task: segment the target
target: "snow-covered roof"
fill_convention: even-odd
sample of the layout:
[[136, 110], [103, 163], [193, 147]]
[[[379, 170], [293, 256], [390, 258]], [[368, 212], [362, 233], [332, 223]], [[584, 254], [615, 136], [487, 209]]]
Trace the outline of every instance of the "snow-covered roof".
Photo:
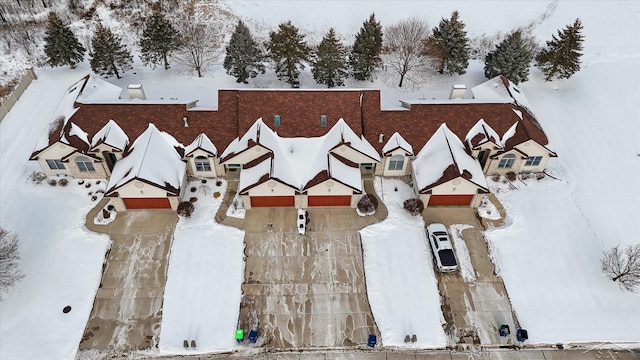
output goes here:
[[360, 171], [359, 167], [350, 166], [336, 157], [330, 154], [329, 159], [329, 173], [332, 178], [358, 191], [362, 191], [362, 184]]
[[514, 100], [511, 96], [508, 90], [505, 86], [502, 76], [497, 76], [489, 80], [472, 88], [471, 91], [475, 99], [490, 102], [505, 102], [510, 103]]
[[200, 133], [194, 141], [185, 148], [185, 156], [187, 156], [194, 152], [196, 149], [200, 149], [212, 155], [217, 155], [217, 149], [213, 143], [205, 133]]
[[110, 195], [123, 185], [135, 179], [152, 184], [166, 190], [171, 197], [179, 195], [182, 181], [186, 170], [186, 164], [173, 146], [166, 141], [165, 137], [152, 123], [133, 143], [125, 156], [115, 164], [111, 177], [107, 186], [106, 195]]
[[83, 103], [87, 103], [105, 101], [111, 101], [119, 99], [122, 88], [116, 85], [110, 83], [98, 77], [89, 75], [87, 80], [81, 92], [77, 98], [77, 101]]
[[[248, 149], [251, 144], [258, 144], [272, 151], [273, 157], [270, 176], [279, 180], [297, 189], [302, 190], [306, 184], [318, 174], [329, 169], [327, 156], [332, 149], [340, 145], [344, 144], [369, 157], [374, 161], [380, 161], [379, 155], [370, 143], [358, 135], [341, 119], [323, 136], [311, 138], [287, 138], [281, 137], [264, 123], [262, 119], [258, 119], [243, 136], [233, 141], [222, 154], [223, 160]], [[245, 181], [246, 186], [254, 185]], [[353, 187], [360, 190], [360, 185]], [[258, 182], [260, 177], [253, 179]], [[239, 189], [246, 188], [239, 185]]]
[[461, 176], [480, 187], [486, 190], [488, 186], [480, 164], [474, 159], [466, 153], [463, 143], [460, 140], [445, 124], [442, 124], [421, 150], [412, 162], [413, 169], [418, 187], [420, 191], [427, 190], [432, 187]]
[[119, 150], [124, 151], [129, 142], [129, 139], [120, 126], [113, 120], [109, 120], [102, 129], [97, 132], [93, 137], [91, 143], [91, 149], [102, 143]]
[[261, 161], [259, 161], [256, 165], [249, 167], [244, 168], [240, 173], [238, 188], [239, 192], [243, 191], [249, 187], [258, 183], [260, 179], [266, 176], [268, 177], [271, 172], [271, 157], [266, 157]]
[[502, 137], [500, 141], [500, 145], [505, 149], [507, 141], [513, 137], [516, 133], [516, 131], [518, 127], [519, 122], [516, 122], [508, 129]]
[[493, 128], [488, 125], [484, 120], [485, 119], [480, 119], [469, 131], [466, 136], [465, 140], [471, 149], [488, 142], [492, 142], [497, 145], [501, 145], [500, 137]]
[[384, 146], [382, 150], [383, 154], [386, 154], [394, 150], [399, 148], [412, 155], [414, 155], [413, 148], [398, 132], [395, 132], [390, 138], [388, 142]]

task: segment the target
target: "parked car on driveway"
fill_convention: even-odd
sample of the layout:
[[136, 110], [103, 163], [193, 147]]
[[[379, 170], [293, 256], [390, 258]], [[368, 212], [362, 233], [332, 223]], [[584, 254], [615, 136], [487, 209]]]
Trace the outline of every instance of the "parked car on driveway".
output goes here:
[[458, 266], [450, 238], [446, 228], [443, 224], [437, 223], [427, 225], [427, 235], [436, 260], [438, 269], [442, 272], [451, 272], [457, 270]]

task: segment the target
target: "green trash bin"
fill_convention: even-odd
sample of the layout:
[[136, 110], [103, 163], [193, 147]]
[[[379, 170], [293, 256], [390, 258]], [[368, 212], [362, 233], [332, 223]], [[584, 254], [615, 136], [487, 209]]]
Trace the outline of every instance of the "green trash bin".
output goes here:
[[238, 343], [239, 343], [243, 342], [244, 336], [244, 330], [242, 329], [237, 329], [235, 333], [235, 338]]

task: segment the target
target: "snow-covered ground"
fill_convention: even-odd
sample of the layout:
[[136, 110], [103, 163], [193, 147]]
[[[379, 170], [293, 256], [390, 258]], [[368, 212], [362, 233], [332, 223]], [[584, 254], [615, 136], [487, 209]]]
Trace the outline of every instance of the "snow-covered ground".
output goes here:
[[[222, 201], [222, 195], [217, 199], [213, 197], [214, 191], [225, 195], [226, 181], [218, 188], [213, 180], [207, 183], [193, 182], [186, 188], [197, 187], [196, 193], [187, 192], [186, 197], [194, 196], [198, 198], [191, 218], [181, 217], [177, 224], [169, 261], [168, 276], [165, 292], [159, 349], [161, 353], [182, 354], [190, 354], [233, 350], [234, 342], [233, 335], [237, 325], [241, 295], [241, 287], [244, 277], [243, 243], [244, 231], [215, 223], [214, 216]], [[195, 340], [196, 348], [184, 349], [183, 340]]]
[[465, 224], [454, 224], [450, 226], [449, 231], [459, 265], [460, 274], [464, 280], [470, 282], [476, 279], [476, 273], [473, 267], [470, 256], [469, 251], [463, 238], [462, 233], [465, 229], [472, 228], [472, 226]]
[[[637, 216], [640, 212], [640, 122], [638, 118], [640, 91], [640, 1], [563, 2], [396, 1], [391, 5], [386, 1], [307, 1], [304, 6], [291, 6], [291, 1], [270, 1], [267, 7], [256, 1], [226, 1], [221, 4], [235, 11], [262, 40], [282, 21], [290, 20], [316, 43], [332, 25], [347, 44], [372, 11], [384, 26], [419, 13], [432, 26], [458, 8], [471, 37], [505, 31], [534, 22], [533, 34], [542, 42], [579, 16], [584, 24], [585, 45], [582, 70], [570, 79], [546, 83], [534, 67], [528, 82], [520, 84], [559, 157], [551, 162], [549, 171], [561, 180], [528, 181], [529, 187], [497, 194], [507, 211], [506, 226], [487, 232], [491, 252], [506, 285], [521, 324], [528, 329], [531, 342], [605, 341], [640, 341], [640, 297], [621, 290], [601, 274], [598, 263], [603, 250], [619, 244], [636, 244], [640, 238]], [[84, 189], [72, 183], [66, 187], [33, 186], [26, 177], [38, 166], [26, 161], [55, 110], [63, 91], [90, 71], [87, 60], [75, 69], [36, 69], [39, 79], [33, 82], [13, 110], [0, 125], [0, 225], [20, 235], [24, 280], [11, 290], [0, 304], [0, 359], [73, 358], [93, 303], [108, 239], [84, 230], [84, 216], [92, 204]], [[395, 296], [397, 279], [416, 276], [414, 270], [405, 266], [390, 280], [384, 280], [388, 273], [367, 267], [367, 281], [373, 285], [377, 271], [380, 280], [370, 301], [386, 345], [403, 343], [405, 331], [418, 334], [417, 346], [443, 346], [446, 340], [440, 326], [439, 305], [432, 270], [418, 269], [427, 284], [412, 291], [428, 299]], [[195, 337], [199, 350], [227, 348], [227, 338], [216, 339], [231, 323], [227, 308], [219, 310], [225, 317], [217, 328], [206, 327], [214, 309], [193, 304], [203, 312], [186, 314], [190, 307], [175, 302], [177, 287], [211, 280], [201, 274], [216, 270], [217, 253], [224, 250], [231, 257], [238, 253], [237, 244], [220, 251], [217, 238], [211, 241], [188, 235], [194, 220], [176, 235], [176, 244], [200, 242], [212, 261], [184, 266], [184, 279], [173, 284], [172, 263], [196, 248], [184, 245], [170, 264], [168, 289], [166, 307], [160, 349], [179, 352], [186, 337]], [[135, 55], [135, 68], [119, 80], [107, 79], [114, 84], [142, 83], [150, 97], [200, 98], [199, 106], [215, 107], [218, 88], [249, 87], [287, 87], [270, 72], [239, 86], [219, 65], [205, 72], [205, 78], [195, 78], [173, 63], [171, 71], [144, 69]], [[422, 89], [399, 89], [387, 86], [382, 73], [374, 82], [346, 81], [349, 87], [382, 88], [383, 106], [445, 90], [455, 83], [465, 83], [469, 87], [483, 82], [482, 63], [474, 60], [464, 76], [443, 76], [435, 74]], [[388, 248], [388, 253], [431, 265], [427, 244], [419, 245], [417, 230], [422, 224], [408, 222], [408, 229], [416, 229], [413, 240], [405, 240], [412, 253], [398, 247]], [[417, 311], [431, 310], [423, 324], [414, 324], [403, 308], [418, 301]], [[236, 287], [242, 274], [241, 263], [222, 262], [236, 270], [222, 286]], [[300, 77], [303, 88], [317, 88], [307, 67]], [[21, 57], [1, 57], [0, 65], [3, 71], [11, 64], [22, 66]], [[374, 242], [382, 247], [399, 241], [392, 235], [393, 242], [365, 239], [365, 252]], [[365, 263], [376, 261], [390, 270], [392, 263], [382, 256], [365, 259]], [[184, 292], [203, 291], [202, 296], [209, 300], [215, 295], [210, 288], [190, 288]], [[69, 304], [74, 309], [65, 316], [60, 309]], [[222, 304], [232, 300], [228, 298], [215, 298]], [[371, 253], [385, 254], [375, 246]], [[209, 235], [220, 230], [212, 225]], [[378, 227], [380, 234], [390, 230]]]
[[[67, 186], [34, 185], [29, 178], [31, 172], [38, 169], [37, 164], [27, 161], [37, 142], [51, 118], [65, 89], [80, 78], [80, 73], [67, 71], [51, 71], [39, 73], [39, 79], [33, 82], [16, 105], [0, 124], [0, 191], [2, 202], [0, 209], [0, 223], [3, 228], [18, 235], [20, 242], [21, 261], [19, 266], [26, 277], [9, 291], [0, 303], [0, 359], [70, 359], [74, 358], [93, 304], [95, 294], [100, 282], [104, 257], [110, 243], [107, 236], [89, 232], [85, 227], [85, 216], [95, 203], [88, 194], [98, 189], [94, 182], [86, 182], [82, 185], [71, 179]], [[61, 311], [67, 305], [72, 307], [71, 312], [65, 314]], [[86, 188], [86, 183], [92, 183], [91, 188]]]
[[[444, 320], [440, 307], [440, 300], [437, 283], [433, 269], [433, 260], [427, 241], [422, 217], [409, 215], [403, 208], [404, 201], [414, 196], [411, 188], [400, 180], [376, 178], [375, 186], [378, 196], [382, 198], [388, 210], [388, 216], [383, 222], [369, 226], [360, 231], [362, 242], [368, 295], [371, 308], [382, 337], [382, 344], [386, 346], [431, 347], [445, 347], [447, 342], [442, 325]], [[405, 336], [414, 334], [418, 337], [416, 343], [404, 343]]]

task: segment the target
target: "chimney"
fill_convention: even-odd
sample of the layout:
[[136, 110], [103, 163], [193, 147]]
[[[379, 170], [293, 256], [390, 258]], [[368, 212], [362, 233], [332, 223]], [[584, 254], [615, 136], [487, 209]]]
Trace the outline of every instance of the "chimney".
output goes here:
[[453, 85], [453, 86], [450, 93], [449, 100], [456, 99], [462, 99], [465, 97], [466, 93], [467, 90], [466, 85], [462, 84], [463, 85]]
[[146, 100], [146, 97], [143, 88], [141, 84], [129, 84], [127, 88], [128, 96], [129, 94], [129, 99], [137, 99]]

